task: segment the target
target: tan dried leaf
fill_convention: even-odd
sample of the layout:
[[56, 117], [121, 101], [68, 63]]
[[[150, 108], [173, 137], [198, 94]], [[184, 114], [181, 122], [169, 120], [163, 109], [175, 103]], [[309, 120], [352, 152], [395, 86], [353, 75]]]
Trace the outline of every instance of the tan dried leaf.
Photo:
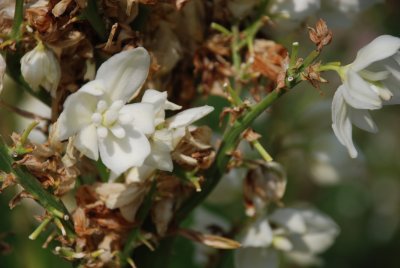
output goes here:
[[329, 30], [325, 21], [321, 19], [319, 19], [316, 24], [316, 28], [308, 27], [309, 33], [309, 37], [313, 43], [317, 44], [317, 51], [321, 51], [323, 47], [328, 45], [332, 40], [332, 38], [333, 34], [331, 30]]
[[179, 235], [181, 235], [193, 241], [201, 243], [207, 246], [219, 249], [236, 249], [241, 247], [240, 243], [234, 240], [227, 238], [215, 235], [205, 234], [192, 230], [186, 229], [180, 229], [176, 231]]

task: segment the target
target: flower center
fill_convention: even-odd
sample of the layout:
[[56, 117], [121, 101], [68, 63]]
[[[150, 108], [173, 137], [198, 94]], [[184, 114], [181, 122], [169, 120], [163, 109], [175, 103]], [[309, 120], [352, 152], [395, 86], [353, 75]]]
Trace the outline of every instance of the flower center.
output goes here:
[[110, 106], [105, 100], [100, 100], [97, 105], [96, 112], [92, 116], [92, 121], [97, 128], [97, 133], [99, 138], [106, 138], [110, 130], [114, 136], [118, 138], [123, 138], [126, 134], [124, 128], [120, 124], [119, 116], [121, 108], [124, 106], [124, 102], [121, 100], [114, 101]]

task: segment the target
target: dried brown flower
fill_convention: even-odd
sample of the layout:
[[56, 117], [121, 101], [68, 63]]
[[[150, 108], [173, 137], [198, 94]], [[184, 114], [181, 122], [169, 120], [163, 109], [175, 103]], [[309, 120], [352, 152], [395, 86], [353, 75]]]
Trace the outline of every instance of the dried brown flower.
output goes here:
[[325, 21], [321, 19], [319, 19], [316, 24], [316, 28], [308, 27], [309, 31], [309, 37], [313, 43], [317, 44], [317, 51], [321, 51], [323, 47], [327, 45], [332, 41], [332, 37], [333, 35], [331, 30], [329, 30]]
[[259, 162], [255, 168], [249, 170], [249, 171], [244, 182], [244, 196], [246, 208], [246, 214], [253, 217], [257, 211], [264, 208], [267, 203], [274, 202], [280, 204], [280, 200], [283, 196], [285, 192], [287, 179], [286, 177], [286, 173], [282, 167], [276, 162]]
[[207, 169], [211, 165], [213, 161], [215, 156], [215, 152], [210, 144], [211, 140], [212, 130], [206, 126], [202, 126], [190, 131], [186, 128], [186, 134], [180, 141], [172, 153], [172, 157], [175, 162], [184, 167], [190, 169]]

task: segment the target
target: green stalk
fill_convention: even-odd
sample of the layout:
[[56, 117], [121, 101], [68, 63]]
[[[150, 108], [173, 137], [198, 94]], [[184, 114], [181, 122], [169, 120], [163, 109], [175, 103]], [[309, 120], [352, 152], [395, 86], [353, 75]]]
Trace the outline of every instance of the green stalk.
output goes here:
[[268, 95], [260, 102], [251, 108], [247, 114], [240, 119], [236, 121], [229, 131], [226, 132], [219, 150], [218, 150], [216, 158], [213, 164], [209, 170], [205, 175], [206, 180], [202, 186], [202, 191], [200, 192], [193, 193], [191, 197], [183, 203], [182, 207], [177, 212], [175, 216], [175, 223], [178, 224], [198, 205], [204, 200], [215, 187], [224, 173], [230, 159], [231, 158], [230, 153], [234, 151], [240, 140], [241, 135], [261, 113], [265, 111], [275, 101], [287, 91], [280, 89], [282, 90], [275, 90]]
[[87, 6], [82, 12], [83, 17], [88, 20], [91, 25], [97, 34], [103, 41], [107, 39], [107, 33], [106, 28], [97, 8], [96, 0], [88, 0], [87, 5]]
[[14, 19], [11, 34], [12, 39], [17, 40], [17, 41], [20, 39], [21, 35], [20, 33], [21, 25], [23, 21], [23, 5], [24, 1], [22, 0], [16, 0], [15, 4], [15, 8]]

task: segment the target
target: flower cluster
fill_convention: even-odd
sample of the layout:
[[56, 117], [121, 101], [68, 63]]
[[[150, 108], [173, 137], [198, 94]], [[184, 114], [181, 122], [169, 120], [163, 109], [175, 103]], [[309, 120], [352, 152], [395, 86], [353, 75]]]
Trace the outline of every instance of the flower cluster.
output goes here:
[[166, 92], [160, 92], [150, 89], [145, 92], [140, 103], [126, 104], [146, 80], [150, 64], [150, 56], [144, 48], [137, 48], [116, 54], [101, 65], [94, 80], [86, 84], [76, 92], [68, 97], [64, 104], [64, 109], [57, 122], [58, 138], [63, 141], [73, 136], [74, 146], [83, 154], [89, 158], [97, 161], [100, 155], [102, 162], [117, 176], [133, 167], [140, 167], [145, 163], [161, 170], [172, 171], [173, 167], [170, 154], [184, 135], [187, 126], [214, 110], [211, 106], [204, 106], [187, 110], [165, 120], [165, 110], [176, 110], [182, 108], [168, 101]]
[[347, 149], [351, 157], [357, 157], [357, 151], [353, 143], [352, 136], [352, 124], [364, 130], [371, 132], [376, 132], [377, 128], [368, 111], [379, 109], [386, 104], [399, 104], [400, 98], [397, 86], [400, 81], [400, 38], [387, 35], [383, 35], [378, 37], [359, 51], [354, 62], [346, 66], [342, 67], [339, 71], [343, 83], [337, 90], [334, 96], [332, 104], [332, 127], [338, 139]]

